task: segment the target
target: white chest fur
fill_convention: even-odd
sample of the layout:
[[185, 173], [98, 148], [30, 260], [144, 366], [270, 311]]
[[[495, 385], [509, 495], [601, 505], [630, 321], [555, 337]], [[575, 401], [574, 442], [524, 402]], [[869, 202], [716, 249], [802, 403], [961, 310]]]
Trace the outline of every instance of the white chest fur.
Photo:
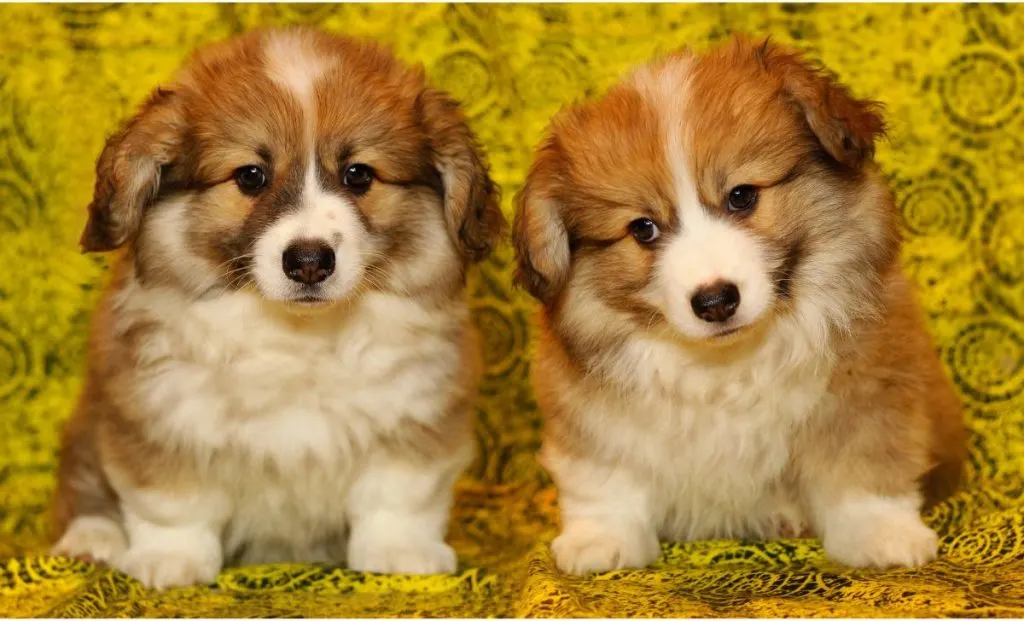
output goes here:
[[676, 345], [652, 339], [631, 339], [604, 367], [612, 382], [597, 398], [587, 399], [594, 411], [583, 417], [605, 456], [632, 467], [635, 477], [651, 486], [648, 501], [656, 526], [664, 539], [698, 539], [719, 537], [770, 536], [785, 528], [797, 528], [803, 522], [802, 511], [784, 481], [798, 426], [825, 405], [829, 364], [809, 349], [793, 349], [798, 342], [777, 328], [760, 346], [724, 362], [698, 359]]
[[140, 353], [148, 370], [138, 378], [136, 392], [151, 438], [194, 458], [204, 485], [220, 492], [231, 506], [229, 530], [237, 540], [290, 538], [295, 547], [327, 535], [342, 525], [346, 490], [358, 474], [360, 461], [379, 439], [413, 422], [431, 424], [443, 412], [461, 365], [459, 335], [469, 311], [463, 305], [436, 311], [404, 298], [370, 294], [347, 310], [302, 317], [269, 308], [258, 297], [241, 293], [186, 305], [169, 296], [137, 291], [124, 298], [120, 314], [122, 329], [144, 317], [160, 326], [146, 335]]

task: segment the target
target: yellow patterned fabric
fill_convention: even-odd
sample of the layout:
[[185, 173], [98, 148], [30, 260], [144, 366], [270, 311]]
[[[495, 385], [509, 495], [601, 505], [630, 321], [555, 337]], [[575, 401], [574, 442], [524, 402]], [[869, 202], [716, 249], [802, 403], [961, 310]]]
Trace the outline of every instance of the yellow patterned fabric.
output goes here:
[[[0, 616], [795, 616], [1024, 616], [1024, 321], [1024, 7], [997, 5], [338, 5], [89, 5], [0, 5]], [[942, 537], [941, 559], [920, 570], [854, 571], [825, 561], [819, 544], [805, 539], [766, 543], [722, 541], [667, 545], [657, 567], [581, 579], [558, 574], [547, 546], [557, 527], [556, 497], [537, 463], [539, 420], [526, 377], [532, 302], [510, 285], [511, 253], [505, 246], [471, 279], [475, 316], [483, 331], [487, 369], [477, 437], [480, 457], [460, 485], [451, 538], [460, 556], [461, 574], [445, 577], [380, 577], [327, 566], [265, 566], [225, 570], [215, 586], [151, 593], [117, 572], [46, 556], [44, 508], [53, 489], [57, 436], [80, 386], [87, 326], [107, 259], [79, 254], [76, 244], [91, 191], [94, 161], [106, 136], [195, 46], [260, 25], [298, 22], [385, 41], [405, 60], [423, 63], [436, 83], [460, 98], [491, 159], [507, 213], [547, 119], [565, 103], [602, 91], [631, 65], [686, 43], [701, 49], [735, 31], [771, 35], [819, 57], [860, 95], [885, 101], [892, 135], [878, 154], [896, 189], [905, 222], [904, 264], [918, 285], [938, 347], [967, 411], [971, 430], [969, 480], [963, 491], [927, 516]]]

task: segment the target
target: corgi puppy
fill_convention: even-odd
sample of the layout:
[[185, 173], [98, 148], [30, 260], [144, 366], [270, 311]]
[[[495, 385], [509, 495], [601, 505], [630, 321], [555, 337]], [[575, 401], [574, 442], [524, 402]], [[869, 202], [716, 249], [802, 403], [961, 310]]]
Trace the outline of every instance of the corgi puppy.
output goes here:
[[464, 292], [467, 268], [489, 254], [505, 223], [483, 157], [455, 102], [426, 83], [422, 69], [407, 67], [373, 44], [299, 28], [253, 32], [196, 52], [169, 86], [158, 88], [106, 146], [98, 159], [95, 192], [81, 243], [87, 253], [124, 248], [93, 322], [84, 389], [63, 438], [53, 516], [59, 538], [52, 553], [109, 563], [154, 589], [211, 582], [226, 563], [345, 562], [354, 570], [423, 574], [455, 571], [457, 558], [445, 541], [454, 482], [473, 457], [472, 418], [479, 366], [478, 342]]
[[546, 425], [541, 457], [558, 488], [563, 529], [551, 546], [559, 568], [573, 574], [646, 566], [658, 558], [660, 540], [818, 536], [831, 559], [856, 567], [917, 566], [936, 557], [937, 536], [920, 518], [921, 507], [947, 495], [958, 485], [966, 443], [961, 410], [924, 327], [909, 283], [900, 268], [898, 214], [882, 173], [873, 161], [874, 143], [884, 133], [879, 104], [861, 100], [794, 52], [775, 44], [737, 39], [702, 56], [685, 50], [637, 69], [598, 100], [572, 106], [554, 117], [517, 200], [514, 230], [519, 282], [542, 303], [532, 379]]

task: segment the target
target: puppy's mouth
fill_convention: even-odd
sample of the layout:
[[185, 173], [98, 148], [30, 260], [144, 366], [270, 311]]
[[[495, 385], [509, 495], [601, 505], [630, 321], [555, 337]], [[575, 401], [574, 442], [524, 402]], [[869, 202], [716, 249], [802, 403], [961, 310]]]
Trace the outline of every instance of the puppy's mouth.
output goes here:
[[292, 298], [288, 301], [301, 307], [305, 307], [312, 308], [324, 306], [331, 304], [334, 301], [329, 298], [320, 295], [312, 294], [305, 294]]
[[710, 335], [705, 338], [705, 342], [712, 344], [720, 344], [724, 346], [746, 342], [750, 339], [755, 339], [762, 335], [770, 324], [766, 318], [759, 317], [752, 321], [746, 321], [731, 325], [726, 325], [721, 327]]
[[726, 338], [730, 336], [734, 335], [742, 331], [745, 327], [747, 326], [743, 325], [727, 328], [713, 334], [711, 338], [715, 339], [719, 339]]
[[287, 313], [302, 317], [317, 316], [324, 313], [332, 313], [339, 300], [320, 295], [303, 293], [283, 300], [279, 302]]

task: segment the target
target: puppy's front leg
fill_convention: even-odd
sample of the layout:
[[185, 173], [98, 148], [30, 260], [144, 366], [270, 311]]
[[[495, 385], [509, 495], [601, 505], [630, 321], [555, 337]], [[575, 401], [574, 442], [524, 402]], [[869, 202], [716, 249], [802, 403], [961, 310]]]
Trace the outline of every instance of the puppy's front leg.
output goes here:
[[802, 484], [816, 533], [822, 538], [826, 554], [835, 561], [854, 567], [915, 567], [934, 560], [937, 550], [937, 536], [923, 521], [920, 515], [922, 500], [918, 480], [927, 468], [926, 444], [914, 435], [918, 428], [928, 431], [927, 426], [895, 425], [899, 414], [880, 408], [865, 408], [859, 412], [843, 411], [831, 421], [828, 432], [817, 432], [801, 453]]
[[826, 554], [833, 559], [849, 566], [885, 568], [900, 567], [916, 567], [935, 559], [938, 539], [936, 533], [924, 524], [919, 514], [920, 496], [915, 493], [888, 495], [853, 489], [844, 489], [828, 495], [820, 495], [814, 505], [815, 520], [822, 535]]
[[214, 582], [224, 563], [220, 534], [229, 514], [228, 501], [225, 495], [211, 490], [192, 491], [172, 490], [123, 490], [121, 495], [124, 524], [129, 541], [129, 548], [117, 563], [117, 568], [137, 579], [149, 588], [162, 589]]
[[625, 466], [611, 467], [592, 460], [569, 457], [553, 448], [546, 447], [541, 458], [557, 484], [562, 521], [562, 532], [551, 544], [558, 568], [564, 572], [578, 575], [627, 568], [643, 568], [658, 559], [660, 548], [651, 510], [649, 487]]
[[351, 529], [348, 550], [348, 565], [352, 570], [379, 573], [420, 574], [453, 573], [457, 566], [457, 558], [452, 548], [445, 543], [455, 481], [471, 460], [472, 452], [468, 445], [448, 456], [428, 458], [396, 450], [380, 448], [373, 453], [349, 494], [348, 511]]

